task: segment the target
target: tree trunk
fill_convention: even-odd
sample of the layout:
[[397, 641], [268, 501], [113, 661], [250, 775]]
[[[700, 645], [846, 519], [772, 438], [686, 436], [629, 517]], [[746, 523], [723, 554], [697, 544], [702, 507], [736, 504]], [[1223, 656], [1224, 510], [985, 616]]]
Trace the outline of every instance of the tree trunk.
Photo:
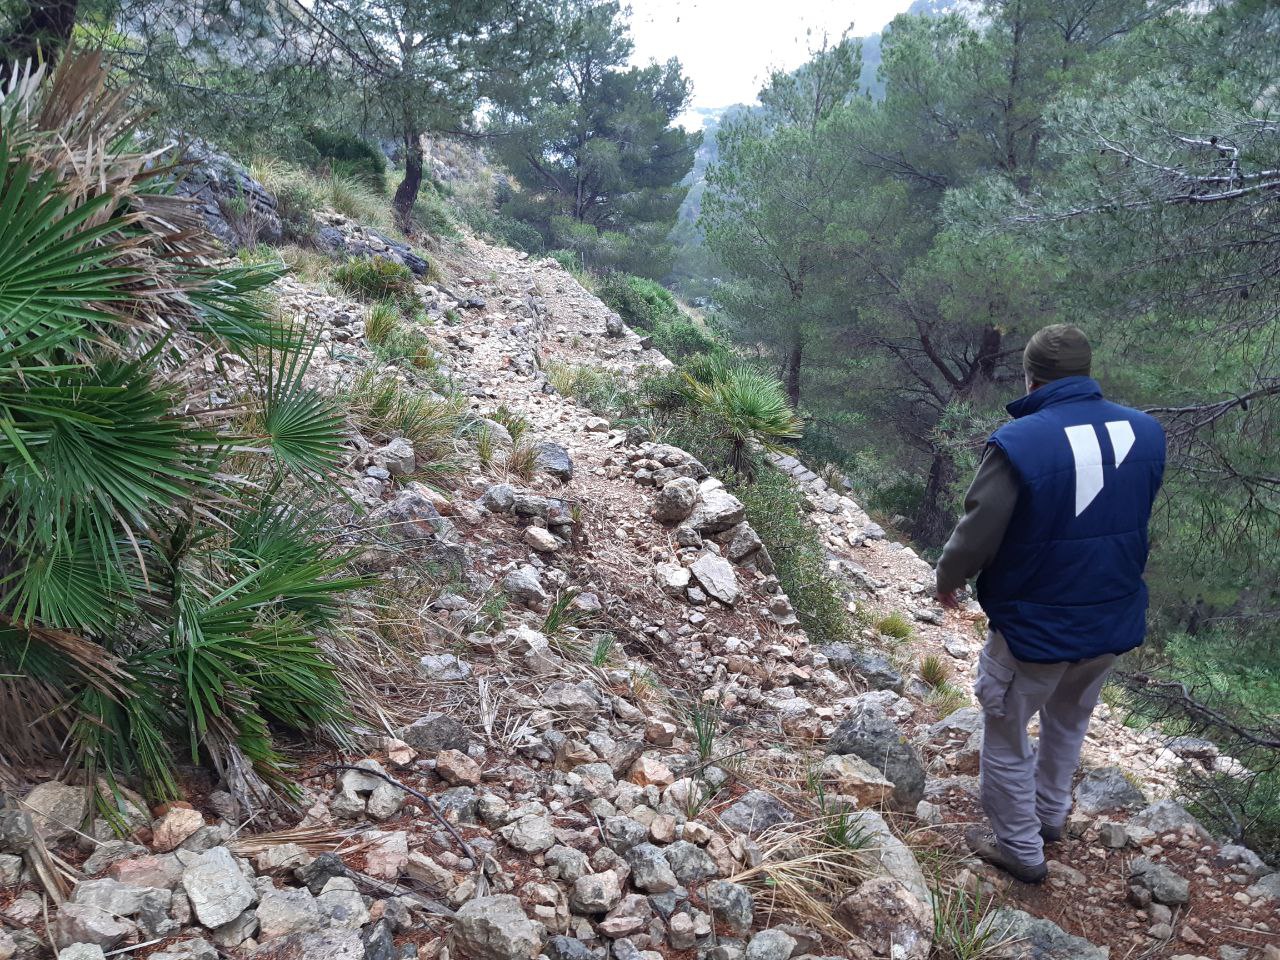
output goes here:
[[803, 355], [803, 340], [801, 334], [797, 331], [793, 336], [791, 345], [787, 357], [785, 371], [785, 386], [788, 398], [793, 407], [798, 409], [801, 394], [800, 377]]
[[7, 82], [12, 72], [25, 60], [39, 56], [52, 65], [71, 39], [78, 11], [78, 0], [29, 0], [25, 14], [0, 41], [0, 82]]
[[413, 207], [418, 195], [422, 178], [423, 166], [423, 153], [421, 141], [421, 134], [416, 131], [407, 132], [404, 139], [406, 151], [405, 161], [406, 167], [404, 178], [394, 194], [393, 205], [396, 220], [402, 230], [408, 231], [411, 221]]
[[955, 519], [947, 505], [949, 490], [954, 477], [955, 468], [950, 455], [945, 449], [935, 448], [928, 479], [919, 511], [916, 516], [911, 535], [913, 540], [927, 547], [937, 547], [944, 543], [951, 530]]

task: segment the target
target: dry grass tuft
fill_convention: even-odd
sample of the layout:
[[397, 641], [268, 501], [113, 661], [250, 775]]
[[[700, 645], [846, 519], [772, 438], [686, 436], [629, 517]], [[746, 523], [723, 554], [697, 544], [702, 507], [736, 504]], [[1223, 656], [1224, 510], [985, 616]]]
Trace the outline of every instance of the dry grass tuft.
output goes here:
[[755, 890], [756, 903], [769, 915], [778, 912], [812, 925], [842, 941], [848, 938], [848, 931], [835, 919], [831, 897], [855, 888], [872, 874], [865, 836], [856, 827], [856, 816], [841, 812], [806, 821], [778, 825], [763, 832], [757, 840], [762, 856], [761, 864], [734, 875], [730, 880], [751, 886]]
[[934, 949], [931, 955], [939, 960], [987, 960], [1003, 954], [1002, 948], [1011, 942], [1010, 933], [987, 919], [997, 905], [994, 896], [987, 896], [950, 884], [934, 887]]
[[522, 442], [516, 444], [508, 453], [505, 465], [507, 473], [527, 482], [532, 479], [536, 469], [537, 455], [535, 448], [528, 444]]

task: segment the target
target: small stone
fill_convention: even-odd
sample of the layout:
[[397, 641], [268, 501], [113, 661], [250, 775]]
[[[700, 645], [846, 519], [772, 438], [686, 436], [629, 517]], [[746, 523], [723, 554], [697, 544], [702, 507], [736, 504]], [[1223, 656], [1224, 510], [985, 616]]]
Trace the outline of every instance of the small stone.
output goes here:
[[127, 920], [119, 918], [108, 911], [92, 904], [64, 903], [59, 909], [54, 928], [54, 939], [59, 948], [78, 943], [98, 944], [103, 950], [109, 950], [117, 946], [130, 936], [137, 933], [137, 927]]
[[1081, 938], [1068, 934], [1049, 920], [1034, 917], [1022, 911], [1005, 907], [998, 907], [987, 914], [980, 922], [975, 933], [978, 938], [989, 937], [1012, 946], [1012, 950], [1004, 954], [1012, 960], [1100, 960], [1107, 960], [1109, 954], [1106, 949], [1097, 947]]
[[[104, 960], [104, 952], [102, 946], [98, 944], [82, 943], [76, 943], [60, 949], [57, 954], [57, 960]], [[0, 957], [5, 952], [0, 947]], [[10, 952], [9, 956], [14, 955]]]
[[200, 855], [182, 873], [182, 884], [199, 923], [207, 927], [216, 928], [235, 919], [257, 900], [257, 893], [245, 878], [228, 849], [224, 847], [218, 847]]
[[320, 895], [315, 898], [315, 905], [331, 926], [357, 930], [370, 921], [370, 914], [354, 881], [346, 877], [333, 877], [326, 884]]
[[499, 831], [510, 846], [523, 852], [536, 853], [550, 849], [555, 843], [554, 833], [550, 820], [544, 816], [530, 814], [523, 817]]
[[445, 749], [456, 749], [464, 751], [469, 747], [471, 740], [470, 735], [465, 727], [454, 718], [442, 713], [428, 713], [398, 732], [398, 738], [416, 750], [433, 754]]
[[571, 480], [574, 472], [574, 464], [567, 450], [562, 446], [549, 442], [543, 442], [536, 445], [535, 450], [535, 466], [541, 471], [564, 482]]
[[828, 793], [853, 797], [861, 807], [879, 808], [886, 804], [894, 791], [894, 784], [885, 777], [874, 767], [856, 754], [833, 754], [826, 757], [819, 765], [817, 772]]
[[419, 670], [425, 678], [441, 682], [455, 682], [468, 679], [472, 675], [473, 670], [470, 664], [453, 654], [428, 654], [421, 658], [419, 664]]
[[378, 822], [388, 820], [399, 814], [405, 803], [406, 795], [402, 789], [394, 784], [382, 782], [370, 793], [366, 806], [367, 815]]
[[620, 902], [622, 895], [617, 874], [609, 870], [600, 873], [588, 874], [579, 878], [573, 884], [569, 899], [570, 908], [575, 912], [585, 914], [605, 914]]
[[1113, 849], [1119, 849], [1125, 847], [1128, 842], [1128, 834], [1124, 824], [1106, 822], [1099, 827], [1098, 834], [1099, 843], [1103, 846]]
[[1090, 770], [1075, 789], [1075, 812], [1087, 816], [1094, 816], [1101, 813], [1134, 808], [1142, 805], [1146, 801], [1142, 794], [1125, 775], [1124, 771], [1117, 767], [1104, 767]]
[[482, 772], [479, 764], [460, 750], [441, 750], [436, 756], [436, 773], [450, 785], [462, 785], [475, 786], [481, 782]]
[[730, 607], [737, 602], [741, 592], [732, 565], [723, 558], [710, 553], [701, 555], [690, 567], [690, 571], [707, 594]]
[[536, 526], [530, 526], [525, 529], [523, 538], [525, 543], [537, 552], [544, 553], [553, 553], [560, 549], [561, 542], [545, 528]]
[[653, 515], [659, 522], [671, 524], [681, 523], [690, 516], [696, 504], [698, 495], [698, 483], [689, 477], [679, 477], [666, 482], [659, 491], [653, 507]]
[[0, 813], [0, 853], [20, 855], [31, 846], [34, 840], [36, 829], [32, 815], [24, 810], [9, 810]]
[[687, 886], [718, 876], [720, 871], [715, 862], [706, 851], [687, 840], [680, 840], [670, 845], [664, 850], [664, 854], [672, 871], [681, 884]]
[[794, 816], [776, 797], [762, 790], [756, 789], [745, 794], [722, 813], [720, 819], [727, 827], [740, 833], [754, 835], [776, 824], [793, 821]]
[[796, 944], [793, 938], [781, 930], [775, 928], [762, 931], [753, 936], [747, 946], [744, 956], [745, 960], [789, 960]]
[[707, 904], [713, 916], [737, 936], [744, 936], [750, 931], [754, 914], [754, 899], [749, 889], [741, 884], [724, 881], [714, 881], [707, 886]]
[[570, 937], [561, 935], [550, 938], [544, 946], [543, 951], [550, 960], [595, 960], [595, 955], [591, 949], [580, 940]]
[[904, 960], [927, 960], [932, 944], [933, 924], [932, 910], [924, 904], [900, 882], [890, 877], [874, 877], [863, 882], [854, 893], [842, 900], [836, 909], [836, 916], [846, 927], [869, 945], [880, 956], [890, 956]]
[[24, 809], [30, 813], [34, 829], [46, 843], [55, 843], [74, 836], [87, 816], [87, 795], [85, 787], [66, 784], [56, 781], [49, 781], [36, 785], [24, 798]]
[[507, 573], [502, 580], [502, 587], [505, 593], [518, 603], [536, 610], [546, 606], [550, 599], [543, 586], [537, 570], [533, 567], [526, 565]]
[[305, 887], [272, 889], [265, 892], [257, 908], [259, 927], [257, 938], [261, 942], [300, 932], [307, 932], [319, 929], [323, 922], [320, 908], [312, 894]]
[[626, 852], [626, 860], [632, 871], [631, 882], [638, 889], [646, 893], [659, 894], [674, 890], [679, 884], [661, 849], [651, 843], [640, 843]]
[[662, 591], [669, 596], [678, 598], [683, 596], [691, 581], [691, 574], [689, 569], [677, 563], [668, 562], [657, 564], [653, 570], [653, 577]]
[[893, 806], [902, 810], [913, 810], [924, 796], [925, 774], [920, 752], [903, 735], [897, 724], [878, 708], [868, 706], [854, 711], [834, 731], [827, 747], [828, 754], [851, 754], [860, 757], [895, 785], [892, 795]]
[[628, 776], [629, 782], [642, 786], [654, 785], [660, 787], [668, 786], [675, 780], [674, 775], [669, 767], [657, 756], [650, 754], [644, 754], [635, 761], [630, 770]]
[[1141, 857], [1134, 860], [1130, 865], [1131, 880], [1150, 891], [1154, 901], [1171, 906], [1186, 904], [1189, 900], [1189, 883], [1164, 864], [1158, 864], [1146, 857]]
[[152, 823], [152, 848], [158, 852], [170, 852], [179, 846], [204, 825], [204, 818], [200, 812], [188, 807], [173, 806], [162, 816]]
[[741, 522], [745, 519], [745, 508], [741, 502], [721, 487], [703, 492], [689, 519], [689, 525], [703, 535], [725, 531]]

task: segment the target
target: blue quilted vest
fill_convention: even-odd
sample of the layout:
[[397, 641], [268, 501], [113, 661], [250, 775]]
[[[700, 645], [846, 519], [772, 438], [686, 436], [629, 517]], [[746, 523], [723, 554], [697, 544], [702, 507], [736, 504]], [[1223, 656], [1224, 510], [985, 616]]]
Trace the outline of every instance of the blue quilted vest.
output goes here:
[[1016, 658], [1034, 663], [1076, 661], [1135, 648], [1144, 641], [1148, 598], [1143, 574], [1148, 554], [1148, 523], [1165, 465], [1165, 436], [1159, 422], [1141, 412], [1104, 400], [1098, 383], [1089, 377], [1070, 377], [1042, 386], [1006, 407], [1015, 420], [999, 428], [987, 441], [1004, 451], [1018, 478], [1018, 501], [1000, 549], [977, 583], [978, 597], [992, 628], [1001, 631]]

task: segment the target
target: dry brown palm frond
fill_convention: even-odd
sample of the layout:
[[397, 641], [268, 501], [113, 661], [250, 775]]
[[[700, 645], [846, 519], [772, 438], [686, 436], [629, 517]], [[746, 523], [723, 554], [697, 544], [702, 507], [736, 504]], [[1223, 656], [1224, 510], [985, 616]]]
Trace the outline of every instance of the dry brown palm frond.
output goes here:
[[0, 140], [5, 143], [11, 163], [27, 163], [31, 179], [52, 173], [68, 209], [75, 209], [94, 197], [111, 197], [83, 225], [84, 230], [112, 223], [116, 228], [96, 241], [96, 245], [113, 247], [111, 266], [128, 270], [134, 276], [120, 287], [130, 298], [91, 306], [126, 323], [163, 335], [193, 317], [193, 310], [177, 277], [176, 264], [191, 268], [206, 267], [222, 254], [204, 226], [200, 207], [187, 198], [165, 194], [141, 185], [181, 171], [165, 158], [173, 154], [174, 143], [121, 150], [121, 144], [142, 143], [136, 129], [142, 115], [128, 104], [128, 89], [111, 89], [110, 75], [98, 53], [78, 51], [66, 54], [51, 75], [47, 64], [27, 64], [13, 74], [0, 99]]
[[351, 838], [353, 828], [339, 828], [329, 825], [315, 825], [306, 827], [296, 827], [269, 832], [231, 841], [229, 845], [234, 853], [243, 857], [253, 857], [272, 848], [288, 844], [296, 844], [314, 855], [334, 850], [344, 845]]
[[[65, 688], [38, 675], [38, 670], [16, 670], [0, 677], [0, 740], [12, 758], [21, 762], [36, 762], [39, 758], [63, 754], [66, 737], [74, 720]], [[0, 615], [0, 631], [19, 631], [19, 641], [32, 644], [45, 664], [50, 656], [57, 658], [59, 673], [115, 701], [125, 699], [130, 676], [119, 660], [95, 642], [77, 634], [40, 627], [22, 627], [8, 617]]]

